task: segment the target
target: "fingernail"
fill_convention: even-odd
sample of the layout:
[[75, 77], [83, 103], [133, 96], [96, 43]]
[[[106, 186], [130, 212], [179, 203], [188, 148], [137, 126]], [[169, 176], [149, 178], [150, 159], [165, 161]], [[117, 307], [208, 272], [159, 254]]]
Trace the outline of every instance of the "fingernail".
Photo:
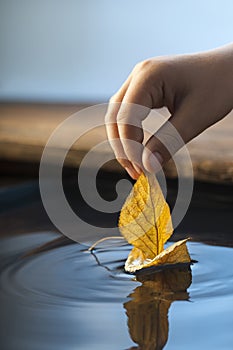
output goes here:
[[133, 178], [135, 180], [140, 176], [136, 173], [137, 172], [132, 169], [128, 167], [125, 167], [126, 172], [127, 171], [131, 178]]
[[149, 168], [148, 170], [152, 173], [156, 173], [161, 170], [163, 161], [163, 159], [160, 153], [156, 152], [155, 153], [151, 153], [148, 160], [149, 162]]

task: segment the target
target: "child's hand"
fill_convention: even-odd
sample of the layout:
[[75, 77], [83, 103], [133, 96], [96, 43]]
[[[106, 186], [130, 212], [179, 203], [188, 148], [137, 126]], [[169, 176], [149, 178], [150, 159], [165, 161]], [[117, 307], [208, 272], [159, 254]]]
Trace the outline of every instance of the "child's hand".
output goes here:
[[[146, 118], [151, 108], [159, 108], [165, 105], [171, 114], [169, 121], [173, 124], [185, 143], [189, 141], [230, 112], [233, 107], [233, 45], [229, 45], [222, 48], [207, 52], [198, 54], [152, 58], [137, 64], [126, 81], [115, 95], [111, 98], [109, 107], [106, 117], [106, 125], [108, 137], [112, 146], [116, 157], [122, 166], [126, 168], [131, 177], [136, 179], [143, 168], [150, 172], [156, 172], [158, 168], [158, 163], [153, 156], [149, 158], [145, 148], [140, 155], [127, 139], [133, 140], [142, 143], [143, 137], [142, 121]], [[166, 122], [163, 127], [157, 131], [155, 135], [150, 138], [146, 144], [147, 148], [153, 153], [161, 165], [168, 161], [172, 156], [156, 136], [166, 132], [167, 141], [172, 144], [175, 140], [174, 153], [182, 146], [172, 135]], [[114, 138], [119, 138], [120, 142], [115, 144], [110, 141]], [[148, 108], [137, 108], [129, 103], [141, 105]], [[130, 126], [131, 121], [139, 127]], [[122, 102], [121, 106], [112, 102]]]

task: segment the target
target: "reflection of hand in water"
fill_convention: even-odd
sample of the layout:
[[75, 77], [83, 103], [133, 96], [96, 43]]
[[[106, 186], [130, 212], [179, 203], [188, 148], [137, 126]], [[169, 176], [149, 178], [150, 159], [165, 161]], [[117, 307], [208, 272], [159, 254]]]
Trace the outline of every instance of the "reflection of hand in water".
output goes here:
[[188, 300], [189, 296], [187, 289], [190, 285], [192, 280], [191, 270], [188, 265], [163, 269], [157, 270], [155, 272], [146, 274], [141, 272], [135, 279], [143, 284], [136, 288], [130, 296], [132, 299], [124, 304], [128, 318], [128, 322], [129, 332], [133, 341], [139, 345], [138, 349], [149, 350], [162, 350], [166, 343], [168, 338], [168, 311], [172, 302], [176, 300]]

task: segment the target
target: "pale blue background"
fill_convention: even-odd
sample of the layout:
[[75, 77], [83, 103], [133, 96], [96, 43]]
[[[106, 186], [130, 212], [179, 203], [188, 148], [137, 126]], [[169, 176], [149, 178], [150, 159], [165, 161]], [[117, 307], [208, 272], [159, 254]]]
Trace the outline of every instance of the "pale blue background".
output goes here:
[[193, 1], [181, 0], [114, 0], [0, 0], [0, 100], [69, 101], [106, 101], [111, 94], [115, 92], [137, 62], [150, 56], [193, 52], [212, 48], [233, 41], [233, 0], [197, 0]]

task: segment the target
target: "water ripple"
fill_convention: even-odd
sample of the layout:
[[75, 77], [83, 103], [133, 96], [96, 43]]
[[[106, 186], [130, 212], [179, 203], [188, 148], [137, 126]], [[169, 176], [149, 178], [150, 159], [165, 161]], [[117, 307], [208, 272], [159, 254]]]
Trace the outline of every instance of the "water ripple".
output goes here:
[[[93, 255], [85, 249], [83, 245], [73, 244], [58, 248], [25, 258], [20, 258], [20, 253], [25, 253], [25, 246], [21, 244], [25, 237], [18, 237], [11, 240], [11, 245], [19, 248], [4, 253], [8, 258], [1, 257], [1, 262], [6, 264], [1, 274], [1, 288], [5, 295], [16, 295], [27, 302], [42, 302], [48, 304], [56, 303], [68, 305], [74, 303], [87, 302], [122, 302], [127, 296], [131, 289], [136, 287], [133, 277], [125, 273], [123, 269], [124, 262], [131, 247], [123, 244], [97, 249]], [[233, 293], [233, 272], [229, 265], [233, 257], [233, 249], [190, 242], [188, 246], [192, 258], [199, 262], [192, 265], [193, 282], [189, 290], [191, 300], [215, 297]], [[42, 233], [37, 236], [37, 241], [41, 241]], [[44, 233], [44, 240], [49, 239]], [[30, 241], [27, 235], [27, 242]]]

